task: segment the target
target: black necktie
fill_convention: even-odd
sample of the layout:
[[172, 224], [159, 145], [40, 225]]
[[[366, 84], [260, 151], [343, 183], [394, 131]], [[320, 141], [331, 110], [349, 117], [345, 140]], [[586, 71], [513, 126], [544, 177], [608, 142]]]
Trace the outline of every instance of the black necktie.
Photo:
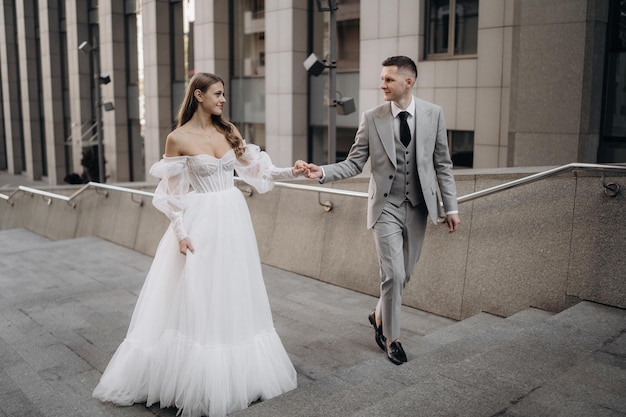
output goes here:
[[411, 140], [411, 133], [407, 122], [407, 118], [409, 114], [407, 111], [403, 111], [398, 114], [400, 118], [400, 139], [402, 143], [407, 148]]

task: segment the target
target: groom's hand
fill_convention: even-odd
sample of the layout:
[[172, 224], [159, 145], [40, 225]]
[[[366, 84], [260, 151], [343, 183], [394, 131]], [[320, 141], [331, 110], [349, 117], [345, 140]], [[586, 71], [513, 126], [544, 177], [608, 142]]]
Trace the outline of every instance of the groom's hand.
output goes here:
[[449, 233], [454, 233], [458, 228], [461, 222], [460, 220], [460, 216], [458, 214], [454, 213], [455, 214], [448, 214], [444, 222], [446, 225], [449, 231]]
[[322, 178], [323, 174], [321, 167], [311, 163], [308, 164], [307, 165], [306, 163], [307, 167], [306, 177], [310, 179], [317, 179]]

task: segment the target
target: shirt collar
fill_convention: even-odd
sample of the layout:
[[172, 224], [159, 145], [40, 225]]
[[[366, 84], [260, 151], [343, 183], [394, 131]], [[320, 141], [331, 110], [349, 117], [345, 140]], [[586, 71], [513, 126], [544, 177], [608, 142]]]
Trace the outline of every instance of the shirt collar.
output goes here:
[[391, 101], [391, 108], [392, 114], [394, 118], [402, 111], [406, 111], [412, 116], [414, 116], [415, 112], [415, 102], [413, 97], [413, 95], [410, 103], [405, 110], [398, 107], [395, 102]]

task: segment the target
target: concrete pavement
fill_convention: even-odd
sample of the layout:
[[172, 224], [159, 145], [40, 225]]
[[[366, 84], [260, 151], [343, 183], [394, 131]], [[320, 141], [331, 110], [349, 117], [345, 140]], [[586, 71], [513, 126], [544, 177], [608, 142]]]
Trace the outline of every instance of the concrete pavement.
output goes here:
[[47, 186], [47, 182], [40, 180], [32, 180], [28, 179], [25, 175], [16, 175], [10, 174], [5, 171], [0, 171], [0, 191], [10, 189], [14, 189], [21, 185], [26, 186], [36, 187]]
[[[557, 315], [530, 307], [506, 319], [483, 313], [458, 322], [404, 307], [402, 337], [410, 362], [399, 367], [389, 363], [375, 343], [367, 317], [375, 298], [264, 265], [264, 273], [276, 327], [297, 370], [298, 389], [232, 414], [236, 417], [313, 417], [332, 416], [369, 417], [494, 416], [515, 417], [553, 416], [574, 417], [626, 417], [626, 310], [583, 301]], [[0, 417], [176, 416], [176, 410], [136, 404], [130, 407], [119, 407], [94, 400], [90, 395], [113, 352], [125, 334], [137, 296], [152, 258], [98, 238], [83, 238], [54, 242], [23, 229], [0, 230]]]
[[[136, 299], [152, 259], [146, 256], [98, 238], [82, 238], [55, 242], [22, 229], [0, 231], [0, 417], [168, 416], [174, 416], [177, 410], [139, 405], [120, 407], [101, 403], [90, 396], [112, 354], [124, 337]], [[376, 302], [375, 298], [270, 267], [264, 266], [264, 274], [277, 330], [297, 370], [300, 388], [372, 359], [392, 368], [375, 343], [367, 315]], [[416, 344], [408, 339], [420, 336], [454, 323], [454, 321], [405, 307], [402, 333], [407, 339], [406, 347], [410, 351]]]
[[[544, 416], [626, 416], [626, 310], [583, 301], [557, 314], [529, 308], [507, 318], [481, 313], [458, 322], [405, 307], [402, 337], [410, 362], [397, 368], [388, 362], [376, 345], [366, 316], [376, 301], [372, 297], [264, 265], [264, 272], [276, 327], [298, 372], [299, 389], [234, 414], [238, 417], [397, 416], [494, 416], [517, 417]], [[176, 410], [142, 406], [118, 407], [91, 399], [91, 393], [112, 354], [124, 336], [136, 299], [152, 258], [96, 237], [52, 241], [25, 230], [0, 230], [0, 417], [63, 416], [175, 416]], [[0, 192], [21, 185], [45, 185], [0, 173]], [[532, 287], [533, 277], [517, 281], [517, 285]], [[495, 291], [489, 285], [481, 291]]]

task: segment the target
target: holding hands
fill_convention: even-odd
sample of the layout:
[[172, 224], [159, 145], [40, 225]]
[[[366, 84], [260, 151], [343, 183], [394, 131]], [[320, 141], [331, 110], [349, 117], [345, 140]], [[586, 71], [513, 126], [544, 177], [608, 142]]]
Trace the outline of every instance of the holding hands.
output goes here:
[[[293, 172], [295, 176], [302, 175], [309, 179], [319, 179], [323, 177], [324, 173], [321, 167], [312, 163], [307, 163], [301, 160], [298, 160], [294, 163]], [[458, 228], [461, 222], [458, 213], [452, 213], [447, 215], [444, 223], [450, 233], [454, 233]]]
[[301, 160], [297, 160], [294, 164], [293, 171], [294, 175], [303, 175], [309, 179], [317, 179], [322, 178], [323, 174], [321, 167], [311, 163], [307, 163]]
[[292, 172], [295, 176], [304, 175], [306, 176], [307, 169], [307, 165], [308, 165], [305, 161], [299, 160], [297, 160], [294, 164], [293, 169], [292, 167]]

